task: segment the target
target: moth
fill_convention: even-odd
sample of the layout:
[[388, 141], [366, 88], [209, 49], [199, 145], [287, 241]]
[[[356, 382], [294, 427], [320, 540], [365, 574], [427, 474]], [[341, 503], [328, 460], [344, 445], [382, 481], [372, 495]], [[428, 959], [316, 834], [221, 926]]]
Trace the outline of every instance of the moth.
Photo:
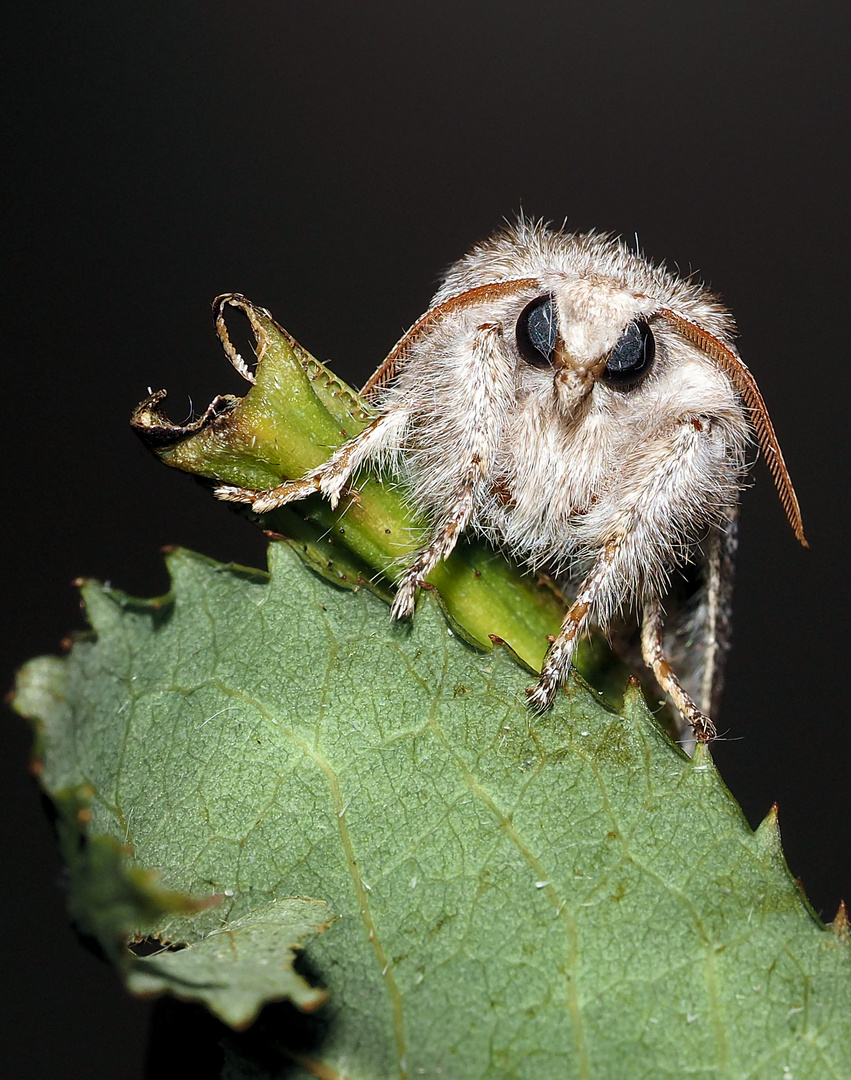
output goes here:
[[391, 615], [399, 620], [413, 614], [417, 590], [467, 529], [481, 535], [531, 568], [548, 568], [572, 599], [559, 632], [549, 646], [537, 684], [527, 692], [533, 710], [547, 709], [568, 673], [577, 642], [593, 625], [613, 634], [632, 621], [643, 661], [679, 712], [685, 739], [711, 740], [728, 638], [738, 502], [753, 436], [757, 437], [795, 535], [806, 546], [798, 502], [763, 397], [733, 344], [734, 322], [719, 300], [697, 282], [677, 276], [608, 235], [568, 233], [523, 218], [472, 249], [451, 267], [427, 311], [407, 331], [363, 388], [379, 415], [310, 474], [264, 491], [222, 485], [215, 493], [263, 513], [318, 491], [335, 507], [354, 475], [365, 466], [388, 466], [402, 479], [414, 506], [427, 513], [432, 533], [400, 576]]

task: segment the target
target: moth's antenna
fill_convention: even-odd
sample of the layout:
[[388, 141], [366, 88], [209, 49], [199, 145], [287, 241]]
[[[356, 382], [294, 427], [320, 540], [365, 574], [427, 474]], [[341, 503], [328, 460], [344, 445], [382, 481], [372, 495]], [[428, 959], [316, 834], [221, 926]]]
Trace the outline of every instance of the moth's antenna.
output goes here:
[[447, 315], [478, 303], [501, 297], [538, 284], [538, 278], [523, 278], [483, 284], [451, 297], [425, 312], [400, 339], [361, 390], [361, 396], [369, 397], [393, 378], [400, 363], [407, 358], [410, 346], [432, 328], [434, 324]]
[[804, 535], [801, 513], [796, 494], [762, 395], [752, 374], [738, 355], [728, 346], [702, 327], [678, 313], [666, 308], [659, 308], [656, 313], [677, 329], [681, 334], [700, 348], [718, 364], [729, 376], [735, 388], [750, 410], [754, 427], [785, 511], [796, 537], [804, 547], [809, 547]]

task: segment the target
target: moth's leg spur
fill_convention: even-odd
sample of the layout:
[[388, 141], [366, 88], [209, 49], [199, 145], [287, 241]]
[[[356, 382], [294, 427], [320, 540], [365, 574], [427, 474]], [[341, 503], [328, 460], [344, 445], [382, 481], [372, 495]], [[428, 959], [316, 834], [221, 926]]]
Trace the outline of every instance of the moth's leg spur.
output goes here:
[[341, 446], [326, 462], [300, 479], [288, 481], [263, 492], [226, 484], [216, 488], [214, 493], [220, 499], [250, 504], [255, 513], [265, 513], [319, 491], [329, 500], [332, 508], [336, 507], [346, 483], [353, 473], [371, 457], [380, 455], [397, 438], [407, 421], [407, 413], [398, 409], [393, 409], [372, 421], [364, 430]]
[[661, 605], [657, 598], [644, 600], [642, 615], [641, 644], [643, 659], [654, 675], [659, 685], [670, 698], [687, 723], [691, 725], [696, 740], [700, 742], [708, 742], [715, 738], [717, 732], [712, 720], [701, 710], [686, 691], [673, 671], [663, 652], [663, 629]]
[[617, 540], [611, 540], [606, 545], [579, 589], [574, 602], [565, 616], [559, 634], [553, 641], [545, 657], [540, 677], [536, 685], [527, 691], [528, 703], [534, 711], [544, 711], [551, 706], [558, 688], [567, 676], [579, 637], [586, 627], [600, 593], [606, 588], [618, 550], [619, 544]]
[[398, 581], [396, 594], [391, 610], [391, 618], [403, 618], [413, 614], [417, 589], [438, 563], [449, 556], [469, 523], [477, 500], [477, 488], [488, 469], [497, 437], [492, 420], [494, 403], [499, 397], [498, 386], [503, 362], [499, 350], [502, 334], [501, 328], [496, 324], [487, 323], [478, 327], [464, 370], [467, 392], [476, 406], [471, 422], [464, 432], [464, 443], [457, 458], [461, 463], [452, 497], [439, 515], [428, 544], [419, 550]]

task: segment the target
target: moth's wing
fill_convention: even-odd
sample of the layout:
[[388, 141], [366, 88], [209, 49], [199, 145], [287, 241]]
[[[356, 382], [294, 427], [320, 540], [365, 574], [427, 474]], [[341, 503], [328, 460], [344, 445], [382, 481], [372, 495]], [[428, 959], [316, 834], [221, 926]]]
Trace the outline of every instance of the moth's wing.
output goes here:
[[725, 663], [731, 640], [731, 612], [735, 555], [737, 544], [738, 509], [734, 507], [728, 511], [724, 524], [713, 527], [700, 546], [693, 561], [682, 577], [675, 581], [666, 597], [663, 641], [666, 656], [685, 689], [702, 711], [716, 721], [723, 683]]

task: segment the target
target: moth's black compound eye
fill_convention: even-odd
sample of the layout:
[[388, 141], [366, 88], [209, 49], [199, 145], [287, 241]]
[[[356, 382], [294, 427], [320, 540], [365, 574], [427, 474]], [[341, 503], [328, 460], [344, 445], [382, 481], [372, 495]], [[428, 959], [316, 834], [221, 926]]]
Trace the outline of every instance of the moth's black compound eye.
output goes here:
[[532, 366], [543, 367], [551, 365], [558, 337], [558, 328], [554, 300], [552, 295], [546, 294], [533, 299], [521, 312], [516, 325], [516, 337], [518, 349], [523, 360]]
[[652, 366], [655, 355], [655, 339], [649, 324], [644, 319], [637, 319], [630, 324], [612, 350], [602, 375], [603, 381], [618, 389], [630, 389], [643, 379]]

